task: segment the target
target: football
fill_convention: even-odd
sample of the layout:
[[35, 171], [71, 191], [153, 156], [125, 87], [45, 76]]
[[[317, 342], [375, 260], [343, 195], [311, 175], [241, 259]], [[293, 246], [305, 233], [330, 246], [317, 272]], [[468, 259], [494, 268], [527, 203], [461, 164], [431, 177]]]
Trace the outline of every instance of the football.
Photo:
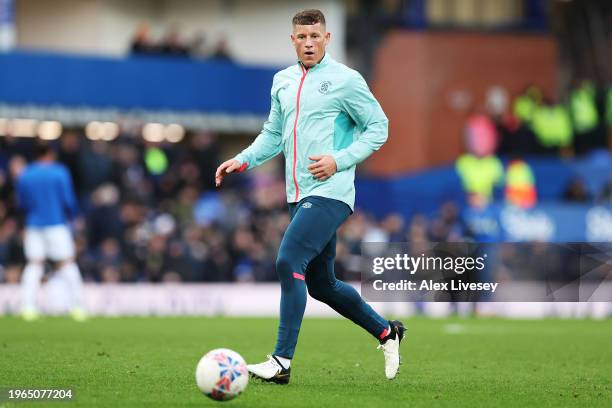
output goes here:
[[228, 349], [220, 348], [206, 353], [199, 361], [196, 368], [196, 382], [199, 389], [207, 396], [218, 401], [225, 401], [230, 400], [236, 397], [246, 389], [249, 378], [245, 360], [236, 352]]

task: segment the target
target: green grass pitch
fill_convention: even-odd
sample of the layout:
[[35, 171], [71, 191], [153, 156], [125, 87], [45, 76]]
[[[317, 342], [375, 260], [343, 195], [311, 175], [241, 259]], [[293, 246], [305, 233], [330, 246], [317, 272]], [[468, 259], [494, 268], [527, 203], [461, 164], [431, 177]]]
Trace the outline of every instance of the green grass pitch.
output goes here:
[[231, 407], [432, 407], [559, 406], [610, 407], [612, 403], [612, 321], [572, 320], [432, 319], [404, 319], [409, 331], [402, 347], [403, 364], [397, 380], [389, 381], [384, 378], [382, 353], [376, 349], [377, 342], [355, 325], [343, 319], [305, 319], [293, 364], [291, 383], [287, 386], [250, 382], [246, 392], [235, 400], [222, 403], [213, 401], [200, 394], [195, 385], [194, 373], [199, 357], [212, 348], [225, 347], [237, 350], [248, 362], [260, 362], [274, 346], [276, 319], [234, 318], [95, 318], [85, 323], [77, 323], [65, 318], [47, 318], [31, 323], [0, 317], [0, 387], [37, 388], [74, 388], [75, 400], [70, 402], [38, 403], [0, 402], [0, 407], [133, 407], [212, 407], [221, 405]]

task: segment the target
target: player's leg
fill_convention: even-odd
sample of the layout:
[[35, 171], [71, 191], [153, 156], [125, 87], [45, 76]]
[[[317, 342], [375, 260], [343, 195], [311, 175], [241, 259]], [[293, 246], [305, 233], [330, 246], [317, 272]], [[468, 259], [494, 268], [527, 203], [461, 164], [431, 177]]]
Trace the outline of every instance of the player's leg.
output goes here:
[[363, 328], [379, 340], [384, 339], [390, 330], [388, 321], [381, 316], [368, 304], [363, 300], [358, 292], [350, 285], [336, 278], [334, 271], [334, 264], [336, 252], [336, 234], [332, 238], [321, 253], [311, 261], [306, 271], [306, 281], [308, 292], [315, 299], [327, 304], [340, 314]]
[[277, 338], [274, 355], [291, 360], [293, 356], [306, 304], [306, 288], [304, 280], [304, 268], [302, 264], [313, 257], [313, 250], [303, 246], [300, 241], [301, 230], [299, 218], [294, 217], [287, 230], [280, 245], [276, 263], [276, 268], [281, 287], [280, 316]]
[[57, 271], [60, 277], [66, 282], [70, 295], [70, 300], [71, 314], [74, 319], [81, 321], [86, 319], [86, 314], [84, 310], [82, 293], [83, 289], [83, 284], [81, 274], [75, 259], [75, 248], [73, 238], [67, 226], [56, 226], [45, 229], [45, 239], [49, 254], [49, 258], [57, 263]]
[[70, 313], [73, 319], [79, 321], [83, 321], [87, 319], [87, 315], [84, 308], [83, 302], [82, 289], [83, 285], [80, 271], [74, 259], [70, 258], [63, 261], [58, 262], [57, 269], [58, 274], [67, 284], [70, 295]]
[[[306, 304], [306, 295], [305, 274], [306, 268], [310, 261], [320, 253], [340, 225], [350, 213], [350, 208], [344, 203], [319, 197], [309, 197], [290, 207], [291, 221], [283, 237], [279, 250], [276, 267], [281, 286], [280, 318], [277, 341], [273, 355], [266, 362], [248, 366], [250, 372], [259, 378], [280, 383], [287, 383], [289, 379], [289, 363], [294, 354]], [[339, 211], [334, 202], [343, 205]]]
[[30, 228], [26, 228], [24, 236], [24, 251], [27, 262], [21, 277], [22, 304], [21, 309], [22, 317], [26, 320], [34, 320], [39, 317], [38, 308], [36, 302], [36, 298], [40, 288], [42, 277], [44, 273], [45, 247], [42, 232], [38, 229]]
[[313, 250], [306, 247], [300, 242], [300, 238], [304, 232], [300, 217], [296, 215], [297, 211], [294, 206], [291, 210], [292, 219], [284, 235], [280, 245], [276, 263], [276, 268], [281, 287], [280, 318], [275, 349], [273, 354], [268, 356], [268, 360], [259, 364], [251, 364], [247, 366], [251, 375], [262, 380], [283, 384], [288, 384], [290, 377], [290, 361], [293, 356], [302, 321], [307, 299], [303, 264], [316, 255]]
[[320, 197], [308, 197], [300, 202], [292, 211], [292, 218], [280, 246], [276, 265], [278, 274], [281, 281], [281, 312], [278, 336], [274, 355], [289, 358], [293, 357], [294, 351], [306, 304], [306, 284], [305, 279], [306, 269], [310, 262], [322, 252], [339, 227], [350, 214], [350, 208], [345, 204], [339, 201]]
[[379, 340], [379, 348], [383, 350], [385, 359], [385, 374], [388, 379], [395, 378], [401, 362], [399, 347], [404, 335], [405, 329], [402, 323], [398, 321], [387, 321], [368, 305], [353, 287], [337, 279], [334, 272], [334, 263], [336, 251], [336, 234], [332, 238], [321, 253], [311, 261], [306, 272], [306, 282], [309, 294], [314, 298], [327, 304], [343, 316], [349, 319], [363, 328]]

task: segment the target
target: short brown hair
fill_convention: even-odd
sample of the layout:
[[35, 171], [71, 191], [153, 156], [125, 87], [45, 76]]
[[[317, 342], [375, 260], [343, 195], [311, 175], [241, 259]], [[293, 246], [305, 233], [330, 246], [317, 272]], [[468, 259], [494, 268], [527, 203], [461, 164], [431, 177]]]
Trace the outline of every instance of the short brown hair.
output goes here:
[[293, 17], [292, 22], [293, 25], [313, 25], [319, 23], [325, 27], [325, 18], [323, 14], [320, 10], [316, 9], [309, 9], [299, 12]]

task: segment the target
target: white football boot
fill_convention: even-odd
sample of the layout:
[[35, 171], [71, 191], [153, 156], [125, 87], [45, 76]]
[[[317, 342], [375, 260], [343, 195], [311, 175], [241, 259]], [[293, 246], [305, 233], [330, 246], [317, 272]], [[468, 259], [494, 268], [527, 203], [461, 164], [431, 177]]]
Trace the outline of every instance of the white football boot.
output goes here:
[[400, 344], [403, 338], [406, 329], [402, 323], [398, 321], [390, 321], [391, 332], [377, 348], [383, 350], [385, 362], [385, 374], [387, 379], [394, 379], [398, 373], [401, 362], [400, 349]]
[[250, 365], [246, 365], [251, 376], [258, 379], [269, 382], [273, 382], [279, 384], [287, 384], [289, 383], [291, 367], [285, 369], [275, 355], [268, 355], [268, 360], [262, 363]]

